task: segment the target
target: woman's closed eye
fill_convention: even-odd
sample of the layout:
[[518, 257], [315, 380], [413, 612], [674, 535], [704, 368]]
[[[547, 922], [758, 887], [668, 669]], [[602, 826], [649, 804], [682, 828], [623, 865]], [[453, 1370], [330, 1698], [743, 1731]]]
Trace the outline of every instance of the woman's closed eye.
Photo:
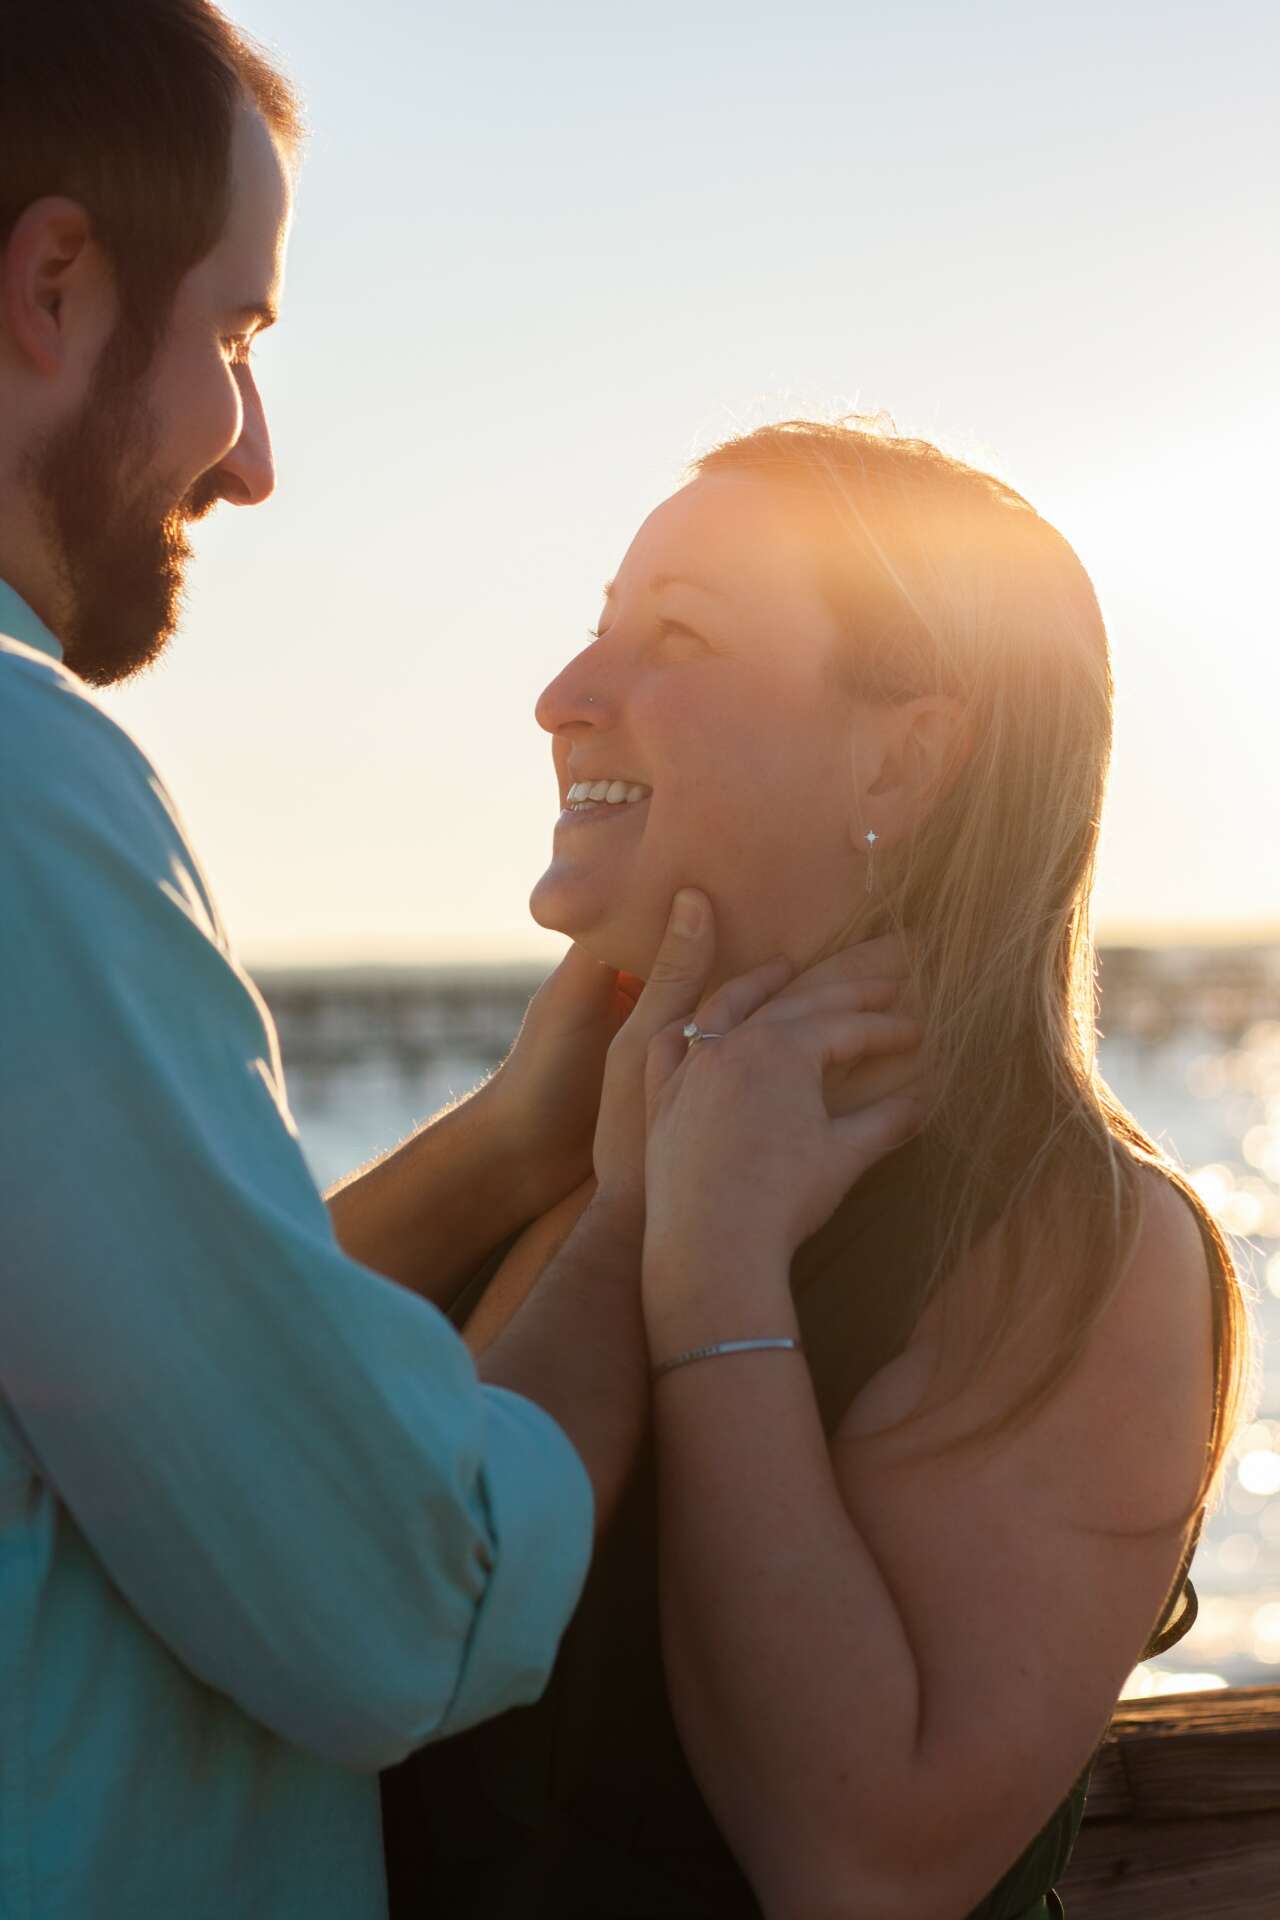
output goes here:
[[658, 638], [664, 652], [679, 658], [689, 657], [710, 651], [710, 644], [701, 633], [682, 622], [665, 619], [658, 622]]
[[[685, 623], [669, 619], [661, 619], [656, 624], [657, 639], [664, 651], [688, 654], [711, 651], [710, 644], [703, 635]], [[609, 628], [589, 627], [587, 631], [591, 640], [597, 642], [606, 639]]]

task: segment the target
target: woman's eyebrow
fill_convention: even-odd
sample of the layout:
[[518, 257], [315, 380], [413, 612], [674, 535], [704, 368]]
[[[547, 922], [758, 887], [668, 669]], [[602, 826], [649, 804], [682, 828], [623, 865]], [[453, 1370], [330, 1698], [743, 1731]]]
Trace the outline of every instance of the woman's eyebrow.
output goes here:
[[[662, 571], [651, 574], [647, 589], [653, 594], [675, 585], [685, 585], [698, 591], [722, 598], [728, 597], [723, 590], [692, 576]], [[607, 602], [615, 596], [616, 580], [611, 580], [604, 586], [604, 597]]]

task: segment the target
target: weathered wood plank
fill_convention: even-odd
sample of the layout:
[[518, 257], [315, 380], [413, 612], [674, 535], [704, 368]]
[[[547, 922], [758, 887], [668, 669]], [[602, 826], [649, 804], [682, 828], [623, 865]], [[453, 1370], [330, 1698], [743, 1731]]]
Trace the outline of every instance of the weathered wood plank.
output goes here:
[[1173, 1696], [1125, 1703], [1118, 1708], [1094, 1771], [1082, 1830], [1068, 1871], [1058, 1887], [1071, 1920], [1261, 1920], [1280, 1915], [1280, 1686], [1276, 1686]]
[[1123, 1703], [1117, 1710], [1094, 1772], [1086, 1812], [1087, 1822], [1126, 1819], [1159, 1821], [1280, 1809], [1280, 1687], [1262, 1687], [1173, 1696]]
[[1280, 1810], [1226, 1817], [1147, 1822], [1085, 1822], [1067, 1872], [1057, 1886], [1069, 1920], [1237, 1920], [1267, 1920], [1280, 1913]]

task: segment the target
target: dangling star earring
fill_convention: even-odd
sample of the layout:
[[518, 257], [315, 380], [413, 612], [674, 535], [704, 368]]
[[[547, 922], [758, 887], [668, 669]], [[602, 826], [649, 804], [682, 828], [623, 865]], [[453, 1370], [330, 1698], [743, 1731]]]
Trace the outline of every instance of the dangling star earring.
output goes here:
[[872, 891], [873, 881], [874, 849], [879, 837], [874, 830], [869, 830], [864, 837], [868, 846], [868, 859], [866, 883], [866, 888], [868, 892]]

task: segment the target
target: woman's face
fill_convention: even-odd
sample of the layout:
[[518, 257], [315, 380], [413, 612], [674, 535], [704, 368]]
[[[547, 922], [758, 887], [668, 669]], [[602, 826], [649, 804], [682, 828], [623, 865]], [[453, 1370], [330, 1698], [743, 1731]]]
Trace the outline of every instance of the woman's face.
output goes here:
[[[597, 636], [543, 692], [535, 712], [551, 736], [561, 804], [550, 864], [534, 889], [530, 908], [538, 923], [571, 935], [604, 963], [646, 975], [678, 887], [693, 884], [709, 894], [717, 916], [717, 978], [727, 977], [779, 952], [805, 965], [847, 924], [863, 864], [855, 850], [863, 827], [854, 788], [856, 716], [831, 675], [837, 626], [816, 585], [812, 554], [765, 484], [749, 475], [721, 474], [701, 477], [661, 505], [641, 527], [607, 596]], [[580, 788], [610, 782], [614, 797], [581, 803]]]

